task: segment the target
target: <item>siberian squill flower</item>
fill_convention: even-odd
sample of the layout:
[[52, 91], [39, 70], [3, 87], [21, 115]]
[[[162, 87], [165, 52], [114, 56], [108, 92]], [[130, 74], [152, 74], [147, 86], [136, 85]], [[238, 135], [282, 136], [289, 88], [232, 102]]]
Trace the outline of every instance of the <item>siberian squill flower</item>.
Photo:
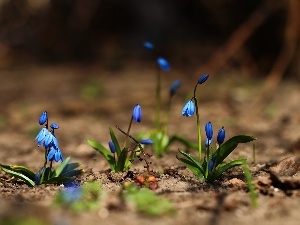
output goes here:
[[223, 126], [218, 132], [217, 138], [217, 142], [220, 146], [224, 141], [225, 137], [225, 130]]
[[153, 141], [150, 139], [142, 139], [141, 141], [140, 139], [140, 144], [148, 145], [153, 144]]
[[170, 65], [168, 61], [164, 58], [162, 57], [158, 57], [157, 59], [157, 63], [160, 69], [164, 71], [169, 71], [170, 69]]
[[181, 86], [182, 82], [179, 80], [175, 80], [172, 84], [170, 88], [170, 91], [169, 92], [171, 97], [175, 95], [177, 89]]
[[205, 126], [206, 135], [208, 140], [212, 140], [213, 133], [213, 129], [212, 124], [211, 122], [208, 122]]
[[51, 161], [55, 160], [56, 162], [61, 161], [61, 162], [63, 161], [63, 157], [60, 149], [57, 147], [53, 145], [50, 148], [50, 150], [47, 156], [47, 160], [50, 161]]
[[114, 141], [109, 141], [108, 143], [111, 153], [115, 154], [114, 153], [116, 152], [116, 148], [114, 143], [112, 142]]
[[142, 110], [140, 105], [138, 104], [136, 105], [135, 106], [133, 110], [132, 117], [135, 122], [141, 122], [142, 118]]
[[47, 111], [44, 111], [40, 116], [39, 120], [39, 124], [42, 125], [43, 125], [47, 122], [48, 118]]
[[144, 47], [149, 50], [153, 50], [154, 48], [154, 47], [153, 43], [149, 42], [150, 41], [145, 41], [144, 43]]
[[208, 79], [209, 75], [210, 74], [205, 74], [201, 76], [198, 80], [198, 84], [202, 84]]
[[192, 116], [195, 112], [195, 105], [193, 101], [191, 100], [189, 100], [184, 106], [182, 110], [182, 115], [188, 117]]

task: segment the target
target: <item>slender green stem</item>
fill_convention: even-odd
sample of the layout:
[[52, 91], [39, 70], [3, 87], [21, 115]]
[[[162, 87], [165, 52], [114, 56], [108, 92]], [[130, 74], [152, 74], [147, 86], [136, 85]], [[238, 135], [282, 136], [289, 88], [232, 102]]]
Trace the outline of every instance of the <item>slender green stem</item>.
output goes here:
[[126, 146], [127, 139], [130, 132], [132, 123], [133, 122], [133, 118], [131, 115], [131, 119], [129, 124], [128, 129], [126, 134], [124, 143], [123, 148], [123, 150]]
[[156, 130], [160, 130], [160, 117], [161, 101], [161, 78], [160, 71], [161, 73], [159, 66], [157, 72], [156, 89], [156, 107], [155, 118], [155, 122]]
[[209, 168], [208, 170], [209, 166], [209, 150], [210, 146], [208, 146], [210, 145], [206, 146], [206, 154], [205, 152], [206, 156], [206, 163], [205, 178], [209, 177], [208, 176], [208, 172]]
[[194, 91], [194, 95], [193, 97], [195, 105], [196, 110], [197, 124], [197, 129], [198, 133], [197, 131], [198, 137], [198, 145], [199, 159], [200, 164], [202, 161], [202, 148], [201, 144], [202, 146], [201, 139], [201, 129], [199, 113], [197, 100], [196, 95], [196, 90], [198, 83], [195, 86]]
[[115, 165], [114, 169], [115, 171], [113, 172], [116, 172], [117, 165], [115, 153], [113, 153], [114, 161], [114, 167]]

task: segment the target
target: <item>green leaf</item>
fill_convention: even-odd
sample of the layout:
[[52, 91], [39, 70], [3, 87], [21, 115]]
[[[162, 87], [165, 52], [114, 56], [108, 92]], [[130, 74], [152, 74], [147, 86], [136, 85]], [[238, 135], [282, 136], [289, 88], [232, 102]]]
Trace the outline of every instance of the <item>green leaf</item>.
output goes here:
[[9, 166], [4, 165], [0, 164], [0, 168], [6, 173], [20, 179], [25, 182], [28, 186], [33, 187], [35, 186], [35, 182], [28, 177], [20, 173], [14, 171], [10, 169], [8, 169]]
[[78, 170], [73, 169], [75, 170], [71, 170], [61, 174], [61, 176], [68, 177], [78, 176], [79, 175], [83, 173], [85, 171], [82, 169], [76, 169]]
[[234, 160], [224, 165], [209, 173], [206, 181], [209, 183], [211, 183], [215, 181], [222, 173], [231, 168], [237, 166], [243, 165], [246, 161], [246, 159], [242, 159], [238, 160]]
[[67, 165], [70, 160], [70, 157], [67, 158], [53, 171], [51, 175], [51, 178], [56, 177], [58, 177], [62, 172]]
[[116, 171], [114, 172], [120, 172], [124, 171], [125, 166], [127, 158], [128, 153], [128, 149], [126, 148], [124, 148], [121, 153], [116, 166]]
[[1, 166], [9, 170], [11, 170], [15, 172], [20, 173], [26, 176], [32, 180], [36, 179], [35, 178], [35, 173], [26, 167], [22, 166], [15, 165], [9, 166], [11, 165], [6, 165], [0, 164], [0, 166]]
[[88, 138], [87, 142], [90, 146], [103, 155], [106, 159], [110, 166], [110, 169], [113, 171], [115, 171], [115, 161], [113, 155], [110, 150], [107, 149], [101, 144], [96, 141], [89, 139]]
[[251, 136], [242, 135], [239, 135], [232, 137], [219, 147], [219, 149], [213, 154], [211, 158], [217, 155], [215, 166], [216, 167], [223, 162], [226, 157], [241, 143], [246, 143], [251, 141], [256, 140], [256, 138]]
[[112, 129], [113, 128], [109, 128], [111, 139], [113, 142], [115, 146], [117, 155], [118, 157], [119, 158], [121, 154], [121, 149], [117, 139]]
[[202, 166], [200, 164], [191, 154], [184, 152], [180, 150], [179, 151], [180, 153], [188, 159], [180, 158], [176, 155], [176, 158], [187, 166], [199, 179], [203, 179], [204, 175], [204, 171]]
[[66, 182], [69, 182], [74, 180], [74, 178], [70, 177], [62, 176], [58, 176], [60, 177], [52, 177], [48, 179], [43, 181], [41, 184], [62, 184]]
[[76, 163], [68, 163], [64, 168], [61, 174], [63, 174], [71, 171], [75, 169], [81, 165], [79, 162], [74, 162]]

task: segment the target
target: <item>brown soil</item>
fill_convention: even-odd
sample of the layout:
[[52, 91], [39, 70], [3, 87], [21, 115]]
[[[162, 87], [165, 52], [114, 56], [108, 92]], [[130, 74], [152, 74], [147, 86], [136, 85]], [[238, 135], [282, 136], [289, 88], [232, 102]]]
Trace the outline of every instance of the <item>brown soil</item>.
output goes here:
[[[1, 69], [0, 78], [1, 107], [0, 120], [0, 159], [2, 164], [16, 165], [24, 165], [37, 171], [43, 164], [43, 150], [38, 148], [33, 140], [39, 128], [37, 121], [41, 111], [48, 110], [50, 121], [57, 122], [60, 126], [57, 135], [64, 157], [71, 156], [73, 161], [80, 161], [86, 172], [79, 181], [99, 180], [107, 193], [107, 197], [99, 211], [76, 214], [66, 210], [52, 207], [53, 196], [64, 187], [52, 185], [42, 185], [32, 189], [0, 171], [0, 224], [6, 224], [16, 218], [37, 218], [47, 224], [206, 224], [273, 224], [299, 224], [300, 194], [297, 178], [299, 173], [297, 169], [287, 177], [293, 181], [287, 181], [280, 177], [279, 181], [296, 183], [292, 187], [278, 184], [270, 176], [270, 166], [290, 156], [299, 156], [300, 121], [299, 86], [296, 82], [286, 81], [280, 85], [270, 102], [257, 114], [251, 114], [251, 104], [263, 82], [230, 74], [213, 76], [198, 90], [200, 103], [199, 109], [202, 122], [212, 121], [215, 130], [224, 125], [228, 137], [238, 134], [253, 135], [259, 139], [255, 142], [257, 163], [252, 164], [252, 144], [242, 144], [228, 157], [233, 160], [245, 155], [250, 163], [258, 195], [258, 208], [252, 208], [243, 173], [238, 167], [227, 172], [213, 184], [207, 184], [195, 178], [175, 157], [180, 144], [174, 144], [166, 155], [159, 159], [152, 157], [151, 171], [160, 172], [157, 178], [159, 187], [155, 193], [172, 201], [177, 211], [176, 215], [153, 218], [139, 214], [129, 207], [124, 207], [118, 196], [122, 186], [121, 182], [113, 182], [107, 175], [108, 166], [104, 159], [85, 142], [89, 137], [105, 144], [109, 141], [108, 127], [120, 126], [126, 130], [133, 106], [138, 102], [143, 108], [143, 120], [141, 124], [134, 124], [132, 132], [146, 131], [153, 128], [154, 106], [155, 70], [138, 66], [127, 68], [121, 71], [108, 71], [98, 67], [68, 66], [10, 68]], [[186, 118], [181, 116], [181, 109], [187, 97], [191, 95], [196, 77], [189, 77], [179, 70], [163, 74], [163, 96], [167, 97], [169, 85], [173, 79], [181, 79], [184, 83], [173, 103], [169, 128], [169, 134], [179, 134], [195, 141], [197, 136], [195, 118]], [[85, 97], [84, 89], [93, 84], [99, 87], [98, 94], [93, 98]], [[135, 162], [131, 170], [136, 174], [144, 172], [143, 162]], [[121, 134], [116, 131], [117, 135], [122, 138]]]

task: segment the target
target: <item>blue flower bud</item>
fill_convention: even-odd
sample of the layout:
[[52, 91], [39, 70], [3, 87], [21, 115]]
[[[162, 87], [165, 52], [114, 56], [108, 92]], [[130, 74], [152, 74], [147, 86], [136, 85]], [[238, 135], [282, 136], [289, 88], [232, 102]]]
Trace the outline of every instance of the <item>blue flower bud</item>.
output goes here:
[[212, 140], [207, 138], [205, 144], [206, 147], [209, 147], [211, 145], [212, 141]]
[[39, 172], [38, 171], [35, 175], [35, 183], [37, 186], [40, 182], [40, 179], [42, 174], [44, 170], [44, 167], [42, 167]]
[[211, 172], [215, 163], [216, 159], [216, 155], [214, 155], [211, 159], [208, 164], [208, 171]]
[[108, 143], [111, 153], [115, 154], [114, 153], [116, 152], [116, 148], [113, 142], [114, 141], [109, 141]]
[[150, 139], [142, 139], [141, 141], [140, 139], [140, 144], [149, 145], [153, 144], [153, 141]]
[[138, 103], [137, 106], [136, 104], [133, 110], [132, 117], [135, 122], [141, 122], [142, 118], [142, 112], [141, 107]]
[[199, 84], [202, 84], [208, 79], [209, 75], [210, 74], [205, 74], [201, 76], [198, 81]]
[[40, 116], [39, 120], [39, 124], [42, 125], [44, 125], [48, 119], [47, 111], [44, 111]]
[[213, 133], [213, 129], [212, 124], [213, 123], [209, 122], [205, 125], [205, 128], [207, 139], [212, 140]]
[[182, 110], [182, 115], [188, 117], [192, 116], [195, 112], [195, 105], [193, 101], [191, 100], [189, 100], [184, 106]]
[[169, 71], [170, 69], [170, 65], [168, 61], [164, 58], [162, 57], [158, 57], [157, 61], [159, 68], [163, 70], [164, 71]]
[[144, 47], [149, 50], [153, 50], [154, 48], [154, 47], [153, 43], [146, 41], [144, 43]]
[[220, 146], [224, 141], [225, 137], [225, 130], [223, 126], [218, 132], [217, 138], [217, 142]]
[[59, 127], [59, 125], [55, 123], [53, 123], [49, 126], [53, 129], [58, 129]]
[[175, 94], [176, 90], [181, 86], [182, 82], [179, 80], [177, 80], [173, 82], [170, 88], [170, 91], [169, 92], [171, 97]]

